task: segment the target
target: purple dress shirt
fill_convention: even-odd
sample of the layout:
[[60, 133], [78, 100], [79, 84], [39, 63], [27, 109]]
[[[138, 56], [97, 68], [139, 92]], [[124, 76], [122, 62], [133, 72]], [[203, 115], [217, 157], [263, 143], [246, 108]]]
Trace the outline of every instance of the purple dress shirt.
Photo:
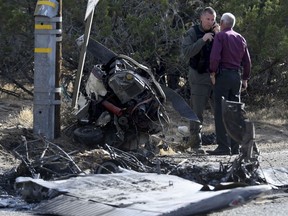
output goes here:
[[210, 72], [217, 72], [219, 67], [227, 69], [238, 69], [243, 67], [243, 71], [242, 80], [248, 80], [250, 76], [251, 68], [251, 60], [246, 41], [243, 36], [236, 32], [231, 28], [227, 28], [215, 35], [213, 45], [210, 56]]

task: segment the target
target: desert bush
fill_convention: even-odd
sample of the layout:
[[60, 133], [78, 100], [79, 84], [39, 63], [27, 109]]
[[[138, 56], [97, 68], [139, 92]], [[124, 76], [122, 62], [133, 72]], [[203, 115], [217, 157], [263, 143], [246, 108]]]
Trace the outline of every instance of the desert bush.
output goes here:
[[[147, 0], [143, 1], [135, 0], [122, 0], [116, 1], [106, 0], [99, 2], [96, 8], [91, 33], [91, 37], [99, 41], [109, 48], [117, 53], [129, 55], [138, 61], [156, 70], [159, 66], [159, 61], [165, 65], [165, 72], [172, 74], [186, 74], [187, 66], [181, 61], [179, 48], [183, 34], [193, 23], [197, 23], [200, 9], [206, 6], [211, 6], [215, 8], [218, 14], [217, 19], [219, 20], [221, 14], [228, 11], [234, 13], [237, 19], [235, 30], [244, 35], [247, 40], [251, 55], [253, 68], [248, 90], [250, 95], [246, 103], [254, 103], [264, 107], [273, 103], [270, 99], [284, 100], [287, 94], [287, 65], [288, 39], [287, 18], [283, 15], [288, 13], [288, 2], [276, 0], [244, 0], [240, 2], [236, 0], [219, 1], [215, 0], [181, 0], [177, 1], [171, 0]], [[37, 3], [33, 0], [12, 0], [8, 1], [0, 0], [0, 20], [7, 20], [0, 27], [0, 57], [1, 61], [0, 74], [2, 82], [17, 84], [18, 89], [28, 83], [33, 84], [34, 9]], [[63, 69], [70, 72], [69, 76], [76, 74], [79, 56], [79, 50], [74, 41], [84, 33], [84, 17], [87, 1], [69, 0], [63, 0]], [[83, 73], [90, 71], [91, 66], [97, 62], [97, 58], [88, 53]]]

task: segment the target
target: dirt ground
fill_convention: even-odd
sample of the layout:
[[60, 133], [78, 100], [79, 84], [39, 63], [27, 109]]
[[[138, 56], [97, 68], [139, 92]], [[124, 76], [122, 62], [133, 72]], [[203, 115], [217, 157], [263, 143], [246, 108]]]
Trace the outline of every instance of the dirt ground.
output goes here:
[[[18, 165], [20, 161], [15, 158], [11, 152], [15, 148], [21, 143], [21, 135], [26, 135], [32, 132], [25, 128], [25, 125], [21, 125], [17, 119], [19, 117], [19, 113], [26, 107], [31, 107], [33, 102], [32, 100], [21, 100], [14, 98], [0, 99], [0, 173], [3, 173]], [[288, 167], [288, 159], [287, 155], [288, 151], [288, 124], [287, 120], [277, 121], [267, 121], [256, 115], [251, 120], [255, 126], [256, 139], [255, 140], [261, 153], [260, 156], [260, 168]], [[220, 215], [247, 215], [242, 212], [249, 214], [256, 211], [261, 215], [286, 215], [287, 210], [283, 212], [284, 205], [288, 200], [288, 195], [287, 190], [281, 190], [281, 191], [266, 195], [261, 201], [255, 200], [244, 206], [235, 209], [222, 211], [211, 215], [215, 216]], [[188, 122], [176, 114], [171, 114], [171, 126], [166, 135], [166, 142], [172, 146], [176, 146], [183, 141], [183, 135], [180, 134], [178, 130], [178, 126], [187, 126]], [[193, 158], [197, 161], [204, 161], [206, 163], [224, 160], [231, 160], [231, 157], [219, 156], [200, 156], [198, 157], [194, 155]], [[214, 132], [213, 119], [209, 109], [205, 114], [204, 133], [210, 133]], [[206, 145], [202, 148], [206, 150], [211, 150], [217, 147], [214, 145]], [[82, 147], [70, 141], [68, 151], [74, 144], [76, 149]], [[262, 213], [264, 209], [266, 213]]]

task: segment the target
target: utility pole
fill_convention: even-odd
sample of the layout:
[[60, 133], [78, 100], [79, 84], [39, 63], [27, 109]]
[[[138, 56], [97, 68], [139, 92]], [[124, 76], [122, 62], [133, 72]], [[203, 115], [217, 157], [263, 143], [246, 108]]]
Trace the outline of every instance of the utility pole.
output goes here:
[[[60, 31], [59, 34], [56, 34], [56, 64], [55, 73], [56, 71], [55, 78], [55, 89], [56, 89], [60, 90], [55, 92], [55, 100], [57, 101], [61, 101], [61, 79], [62, 59], [62, 31]], [[54, 136], [55, 138], [60, 137], [61, 133], [61, 104], [55, 104], [55, 123], [54, 127], [55, 131], [54, 132]], [[58, 0], [59, 6], [58, 15], [56, 16], [60, 19], [56, 23], [56, 29], [61, 30], [62, 30], [62, 0]]]
[[84, 21], [86, 21], [85, 25], [84, 42], [82, 45], [80, 55], [78, 67], [77, 71], [76, 78], [73, 90], [72, 106], [73, 108], [77, 108], [77, 103], [79, 95], [79, 91], [82, 77], [84, 65], [85, 64], [86, 54], [88, 44], [93, 20], [94, 12], [96, 6], [99, 1], [100, 0], [88, 0]]
[[62, 11], [62, 1], [52, 0], [46, 1], [38, 0], [34, 13], [35, 17], [35, 28], [34, 35], [35, 33], [34, 50], [34, 85], [33, 130], [34, 134], [44, 136], [48, 139], [54, 139], [55, 135], [59, 136], [60, 119], [57, 117], [60, 116], [60, 107], [61, 103], [60, 96], [61, 90], [59, 86], [59, 80], [61, 65], [61, 32], [62, 34], [61, 24], [62, 20], [60, 7]]

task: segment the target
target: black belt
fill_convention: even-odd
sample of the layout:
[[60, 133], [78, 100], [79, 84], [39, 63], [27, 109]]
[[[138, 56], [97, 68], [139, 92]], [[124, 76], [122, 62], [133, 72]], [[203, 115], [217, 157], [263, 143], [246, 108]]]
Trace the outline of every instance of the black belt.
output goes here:
[[240, 69], [232, 69], [222, 68], [220, 71], [226, 72], [224, 71], [231, 72], [240, 72]]

